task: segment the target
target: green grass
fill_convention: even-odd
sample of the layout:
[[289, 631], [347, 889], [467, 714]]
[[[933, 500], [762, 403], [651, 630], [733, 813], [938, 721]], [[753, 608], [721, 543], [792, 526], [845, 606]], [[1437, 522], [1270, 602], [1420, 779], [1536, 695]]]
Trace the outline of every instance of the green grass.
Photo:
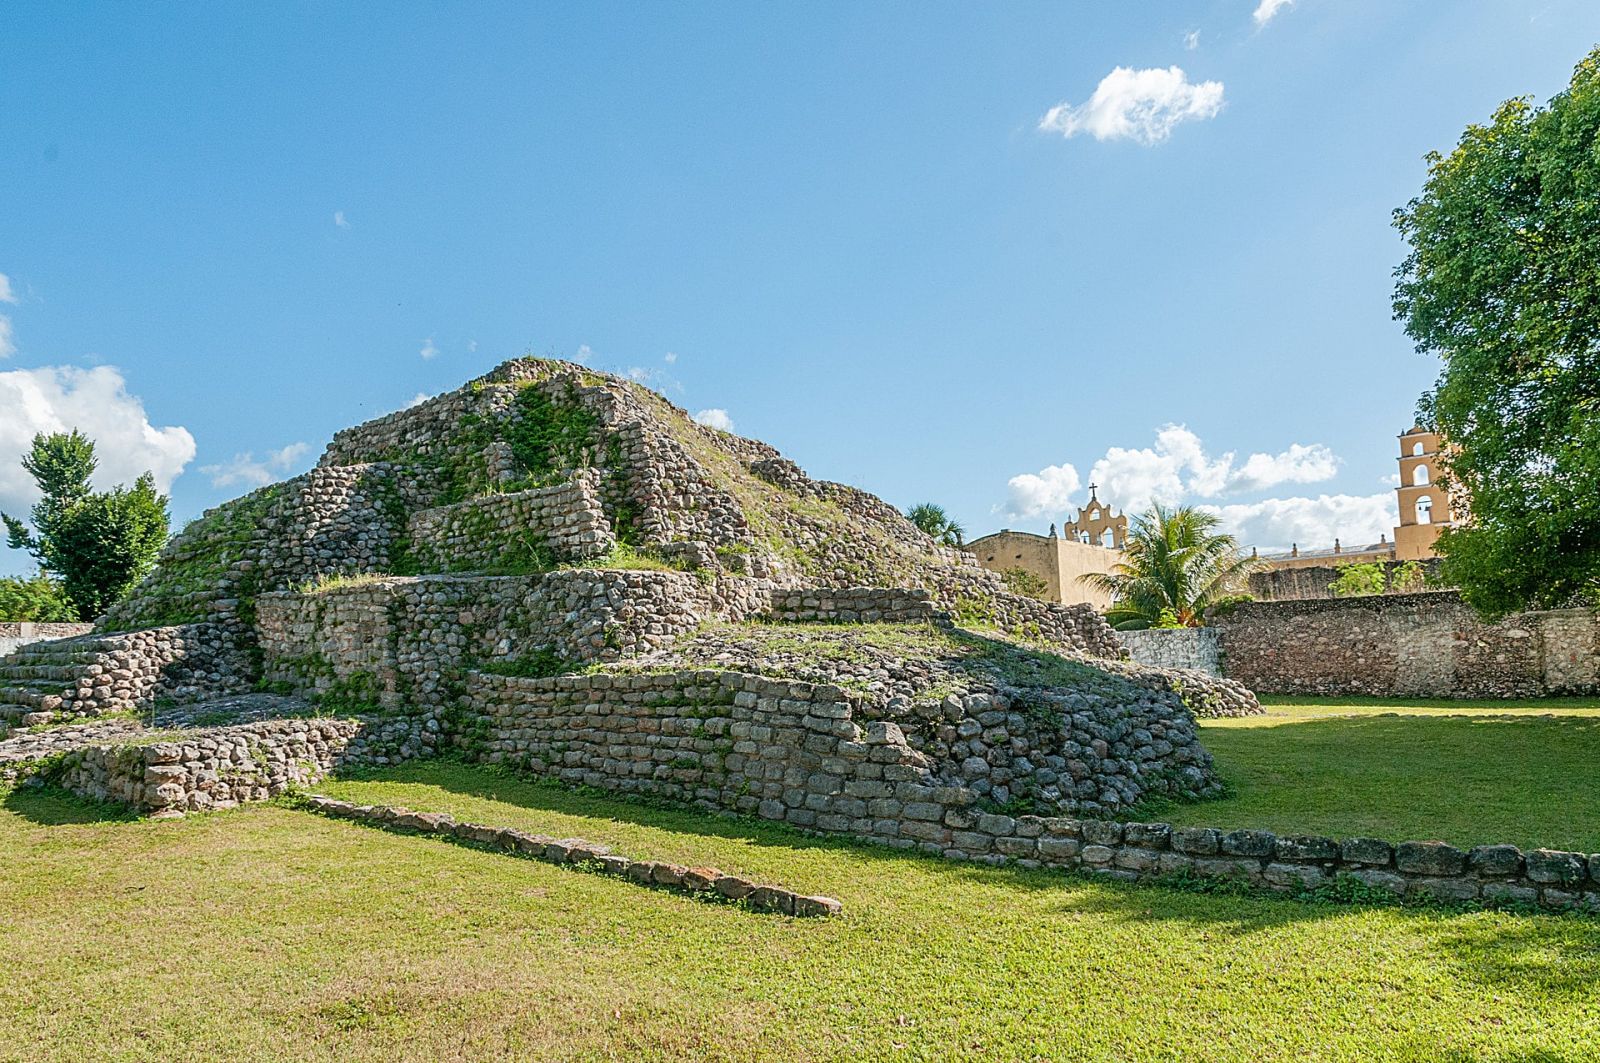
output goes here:
[[1265, 716], [1203, 721], [1202, 738], [1232, 792], [1228, 798], [1191, 805], [1160, 805], [1143, 810], [1146, 817], [1187, 825], [1264, 828], [1280, 832], [1379, 837], [1393, 841], [1439, 839], [1461, 846], [1496, 843], [1600, 852], [1600, 789], [1593, 784], [1600, 759], [1600, 700], [1556, 699], [1523, 702], [1281, 698], [1264, 700]]
[[780, 829], [578, 795], [436, 761], [324, 787], [338, 796], [452, 812], [461, 818], [610, 843], [626, 854], [708, 864], [844, 901], [843, 918], [805, 921], [759, 914], [565, 869], [266, 805], [165, 822], [106, 820], [106, 810], [51, 793], [16, 792], [0, 808], [0, 1058], [165, 1060], [658, 1059], [1576, 1060], [1591, 1057], [1600, 1029], [1600, 919], [1324, 905], [1085, 881], [1051, 873], [982, 868], [798, 836]]

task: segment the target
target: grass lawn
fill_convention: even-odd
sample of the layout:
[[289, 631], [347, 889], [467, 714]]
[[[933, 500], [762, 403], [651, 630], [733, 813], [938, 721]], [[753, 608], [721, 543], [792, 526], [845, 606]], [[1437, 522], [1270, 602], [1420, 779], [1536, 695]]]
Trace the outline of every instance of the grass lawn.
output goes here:
[[1563, 699], [1513, 702], [1263, 698], [1267, 716], [1203, 721], [1202, 739], [1233, 792], [1227, 799], [1187, 805], [1160, 805], [1144, 810], [1146, 817], [1187, 825], [1263, 828], [1286, 833], [1381, 837], [1392, 841], [1438, 839], [1464, 847], [1488, 842], [1600, 852], [1600, 788], [1594, 784], [1600, 757], [1600, 700]]
[[384, 779], [327, 784], [332, 795], [451, 812], [464, 819], [610, 843], [626, 854], [716, 866], [845, 901], [845, 916], [826, 920], [786, 920], [426, 838], [399, 836], [270, 804], [178, 821], [121, 821], [58, 793], [15, 792], [0, 808], [0, 1059], [286, 1060], [517, 1059], [1548, 1060], [1593, 1058], [1600, 1034], [1600, 919], [1344, 907], [1084, 881], [1052, 873], [982, 868], [798, 836], [776, 828], [587, 797], [435, 761], [393, 770]]

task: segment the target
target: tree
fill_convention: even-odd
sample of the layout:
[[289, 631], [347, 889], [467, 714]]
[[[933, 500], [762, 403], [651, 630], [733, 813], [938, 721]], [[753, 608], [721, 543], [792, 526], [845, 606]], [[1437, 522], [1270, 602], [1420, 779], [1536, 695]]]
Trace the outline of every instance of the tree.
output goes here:
[[1167, 509], [1158, 505], [1132, 521], [1122, 560], [1108, 573], [1087, 573], [1078, 579], [1109, 593], [1114, 601], [1105, 614], [1107, 622], [1120, 631], [1172, 626], [1202, 626], [1205, 609], [1235, 596], [1253, 562], [1240, 554], [1234, 537], [1218, 531], [1219, 518], [1214, 514], [1189, 507]]
[[1386, 576], [1384, 566], [1375, 562], [1368, 563], [1351, 563], [1340, 566], [1337, 577], [1329, 584], [1329, 591], [1336, 597], [1372, 596], [1384, 593], [1386, 586]]
[[1463, 526], [1440, 533], [1441, 581], [1459, 587], [1464, 598], [1488, 618], [1521, 609], [1600, 601], [1600, 51], [1598, 47], [1577, 66], [1569, 87], [1540, 108], [1523, 97], [1502, 103], [1488, 125], [1471, 125], [1449, 156], [1428, 155], [1429, 174], [1421, 194], [1394, 214], [1394, 223], [1411, 248], [1397, 272], [1393, 309], [1420, 352], [1435, 354], [1444, 361], [1436, 386], [1419, 402], [1420, 419], [1433, 422], [1450, 443], [1445, 483], [1471, 514]]
[[1, 513], [11, 548], [29, 550], [46, 574], [56, 577], [79, 620], [92, 620], [120, 599], [152, 568], [169, 531], [168, 499], [155, 490], [153, 477], [147, 472], [130, 488], [121, 485], [108, 492], [93, 492], [89, 480], [96, 466], [93, 442], [76, 430], [66, 434], [36, 435], [29, 454], [21, 462], [39, 486], [43, 497], [31, 510], [32, 530], [16, 518]]
[[0, 577], [0, 622], [70, 622], [77, 619], [77, 614], [60, 585], [42, 574], [31, 577]]
[[923, 503], [911, 507], [906, 513], [907, 518], [917, 527], [943, 545], [957, 547], [963, 545], [964, 529], [961, 525], [950, 518], [944, 508], [932, 503]]

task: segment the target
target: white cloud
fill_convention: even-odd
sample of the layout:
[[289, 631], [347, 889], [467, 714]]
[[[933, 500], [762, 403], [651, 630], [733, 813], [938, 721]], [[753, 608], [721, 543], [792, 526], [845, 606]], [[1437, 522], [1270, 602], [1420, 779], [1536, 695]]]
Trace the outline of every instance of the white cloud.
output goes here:
[[1282, 10], [1292, 4], [1294, 0], [1261, 0], [1253, 13], [1253, 20], [1258, 27], [1263, 26]]
[[297, 442], [267, 454], [258, 461], [252, 452], [237, 454], [228, 462], [200, 467], [200, 471], [209, 476], [213, 487], [228, 487], [238, 485], [253, 487], [263, 486], [283, 478], [310, 450], [309, 443]]
[[634, 366], [626, 369], [623, 375], [628, 379], [637, 383], [646, 383], [651, 380], [654, 375], [654, 371], [644, 367]]
[[404, 409], [412, 409], [433, 397], [427, 393], [419, 392], [404, 406]]
[[430, 336], [424, 341], [419, 353], [422, 359], [426, 360], [430, 360], [437, 356], [440, 352], [439, 348], [435, 345], [434, 337]]
[[[1172, 506], [1188, 498], [1213, 498], [1264, 490], [1286, 483], [1315, 483], [1335, 477], [1341, 462], [1324, 444], [1294, 444], [1275, 454], [1251, 453], [1241, 462], [1233, 451], [1214, 456], [1208, 453], [1200, 437], [1183, 425], [1167, 424], [1157, 431], [1154, 446], [1143, 448], [1110, 447], [1091, 467], [1089, 478], [1103, 501], [1135, 514], [1155, 503]], [[997, 509], [1017, 518], [1037, 518], [1056, 512], [1066, 516], [1083, 484], [1075, 466], [1063, 463], [1010, 478], [1006, 503]]]
[[1207, 453], [1199, 437], [1184, 426], [1169, 424], [1158, 430], [1154, 447], [1135, 449], [1112, 447], [1091, 467], [1090, 480], [1101, 485], [1101, 498], [1131, 512], [1141, 511], [1153, 503], [1172, 505], [1189, 496], [1204, 498], [1264, 490], [1286, 483], [1311, 483], [1325, 481], [1338, 473], [1339, 459], [1323, 444], [1294, 444], [1277, 454], [1251, 453], [1240, 463], [1233, 451], [1214, 457]]
[[156, 428], [150, 424], [141, 400], [127, 392], [125, 379], [116, 367], [102, 366], [93, 368], [48, 367], [0, 372], [0, 509], [22, 517], [38, 496], [37, 487], [19, 463], [36, 434], [81, 430], [95, 441], [99, 465], [93, 482], [103, 489], [118, 483], [130, 483], [146, 471], [153, 474], [157, 487], [165, 493], [195, 455], [196, 443], [188, 430], [180, 426]]
[[1075, 106], [1064, 102], [1050, 109], [1039, 122], [1040, 130], [1058, 132], [1067, 138], [1086, 132], [1098, 140], [1131, 139], [1149, 146], [1167, 139], [1175, 126], [1185, 121], [1211, 119], [1223, 108], [1225, 87], [1218, 81], [1191, 83], [1182, 69], [1174, 67], [1136, 70], [1119, 66], [1103, 78], [1088, 102]]
[[668, 351], [664, 356], [663, 361], [670, 365], [676, 363], [678, 356], [675, 352]]
[[478, 348], [478, 342], [475, 338], [468, 341], [468, 349], [469, 353], [475, 353]]
[[0, 302], [15, 304], [17, 299], [12, 289], [10, 280], [7, 275], [0, 273]]
[[720, 408], [707, 408], [694, 414], [693, 419], [699, 424], [730, 433], [734, 432], [734, 423], [727, 411]]
[[1081, 486], [1081, 480], [1076, 469], [1070, 464], [1049, 466], [1037, 473], [1025, 473], [1012, 477], [1008, 482], [1008, 500], [1003, 510], [1010, 515], [1023, 518], [1036, 518], [1052, 513], [1066, 511], [1071, 503], [1071, 499]]
[[0, 358], [7, 358], [16, 351], [12, 323], [9, 317], [5, 315], [0, 315]]
[[574, 359], [577, 362], [586, 364], [593, 355], [592, 348], [586, 344], [581, 344], [578, 349]]
[[1192, 51], [1198, 49], [1200, 41], [1200, 30], [1196, 30], [1185, 33], [1183, 43], [1186, 50]]
[[1245, 547], [1254, 546], [1264, 553], [1286, 551], [1297, 544], [1301, 549], [1330, 549], [1337, 538], [1346, 549], [1377, 542], [1391, 533], [1398, 519], [1392, 493], [1368, 496], [1328, 495], [1269, 499], [1253, 503], [1200, 507], [1220, 515], [1224, 530], [1232, 532]]
[[334, 211], [333, 218], [333, 222], [336, 227], [343, 229], [350, 229], [350, 224], [346, 218], [345, 214], [342, 210]]

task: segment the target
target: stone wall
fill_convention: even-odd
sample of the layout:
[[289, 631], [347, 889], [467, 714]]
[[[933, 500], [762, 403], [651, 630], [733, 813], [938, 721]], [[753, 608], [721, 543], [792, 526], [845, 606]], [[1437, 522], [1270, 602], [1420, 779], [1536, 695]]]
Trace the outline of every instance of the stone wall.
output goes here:
[[[1264, 601], [1280, 601], [1331, 598], [1330, 585], [1339, 577], [1341, 565], [1309, 565], [1305, 567], [1262, 569], [1251, 573], [1248, 578], [1249, 591], [1256, 599]], [[1437, 558], [1412, 562], [1390, 561], [1373, 562], [1382, 567], [1389, 582], [1397, 578], [1397, 571], [1403, 565], [1416, 565], [1424, 580], [1431, 585], [1440, 565]], [[1385, 593], [1414, 593], [1421, 588], [1409, 587], [1394, 589]]]
[[360, 676], [369, 681], [376, 702], [388, 706], [443, 707], [450, 672], [468, 664], [511, 666], [547, 652], [573, 665], [617, 660], [661, 649], [676, 636], [712, 619], [741, 620], [767, 611], [771, 589], [757, 581], [723, 575], [708, 581], [696, 574], [645, 570], [596, 570], [574, 569], [529, 576], [445, 576], [399, 577], [335, 587], [311, 593], [283, 592], [261, 596], [257, 608], [257, 631], [263, 653], [264, 678], [302, 692], [325, 692]]
[[1494, 624], [1483, 623], [1454, 591], [1400, 595], [1245, 604], [1217, 623], [1225, 675], [1263, 693], [1473, 698], [1532, 697], [1600, 692], [1600, 614], [1587, 610], [1562, 610], [1516, 615]]
[[0, 657], [4, 657], [23, 646], [43, 641], [68, 638], [89, 633], [92, 629], [92, 624], [66, 623], [0, 622]]
[[859, 704], [838, 687], [714, 670], [575, 675], [535, 679], [469, 672], [458, 740], [469, 755], [574, 784], [657, 797], [903, 844], [950, 844], [947, 816], [976, 817], [980, 804], [1003, 808], [1025, 799], [1034, 806], [1097, 812], [1129, 807], [1150, 794], [1192, 798], [1219, 791], [1209, 756], [1198, 741], [1193, 720], [1174, 696], [1151, 694], [1135, 704], [1107, 701], [1097, 707], [1076, 694], [1037, 704], [1015, 704], [989, 695], [953, 696], [934, 709], [938, 719], [861, 720]]
[[1219, 677], [1223, 675], [1220, 656], [1218, 631], [1214, 628], [1177, 628], [1173, 629], [1154, 629], [1116, 632], [1117, 639], [1134, 662], [1160, 668], [1192, 670]]
[[280, 484], [266, 487], [204, 514], [167, 543], [152, 574], [96, 625], [104, 632], [204, 621], [248, 625], [248, 608], [239, 612], [257, 593], [288, 588], [320, 577], [380, 572], [389, 568], [392, 546], [404, 528], [404, 508], [395, 495], [399, 488], [394, 468], [383, 464], [318, 469]]
[[773, 592], [769, 619], [781, 622], [881, 623], [900, 623], [930, 620], [937, 614], [927, 591], [889, 588], [814, 588], [797, 590], [780, 590]]
[[1023, 865], [1079, 869], [1122, 880], [1182, 875], [1221, 879], [1279, 891], [1314, 890], [1347, 878], [1392, 896], [1462, 902], [1538, 905], [1555, 909], [1578, 908], [1600, 912], [1600, 855], [1538, 849], [1524, 852], [1511, 845], [1487, 845], [1464, 851], [1437, 841], [1391, 843], [1371, 838], [1336, 839], [1314, 836], [1278, 836], [1266, 831], [1170, 826], [1166, 824], [990, 815], [969, 823], [966, 816], [955, 817], [965, 826], [958, 836], [953, 830], [944, 856], [995, 863], [1011, 860]]
[[606, 555], [617, 543], [601, 505], [597, 477], [591, 472], [580, 472], [569, 483], [502, 494], [493, 494], [448, 506], [418, 511], [411, 516], [407, 531], [411, 560], [418, 571], [447, 572], [546, 567], [553, 561], [577, 561]]
[[97, 743], [66, 754], [43, 774], [47, 780], [95, 800], [114, 801], [157, 814], [228, 808], [244, 802], [269, 800], [295, 787], [313, 784], [338, 766], [376, 762], [390, 763], [430, 750], [436, 739], [418, 732], [415, 722], [372, 719], [283, 719], [172, 734], [170, 738], [140, 736], [138, 741]]

